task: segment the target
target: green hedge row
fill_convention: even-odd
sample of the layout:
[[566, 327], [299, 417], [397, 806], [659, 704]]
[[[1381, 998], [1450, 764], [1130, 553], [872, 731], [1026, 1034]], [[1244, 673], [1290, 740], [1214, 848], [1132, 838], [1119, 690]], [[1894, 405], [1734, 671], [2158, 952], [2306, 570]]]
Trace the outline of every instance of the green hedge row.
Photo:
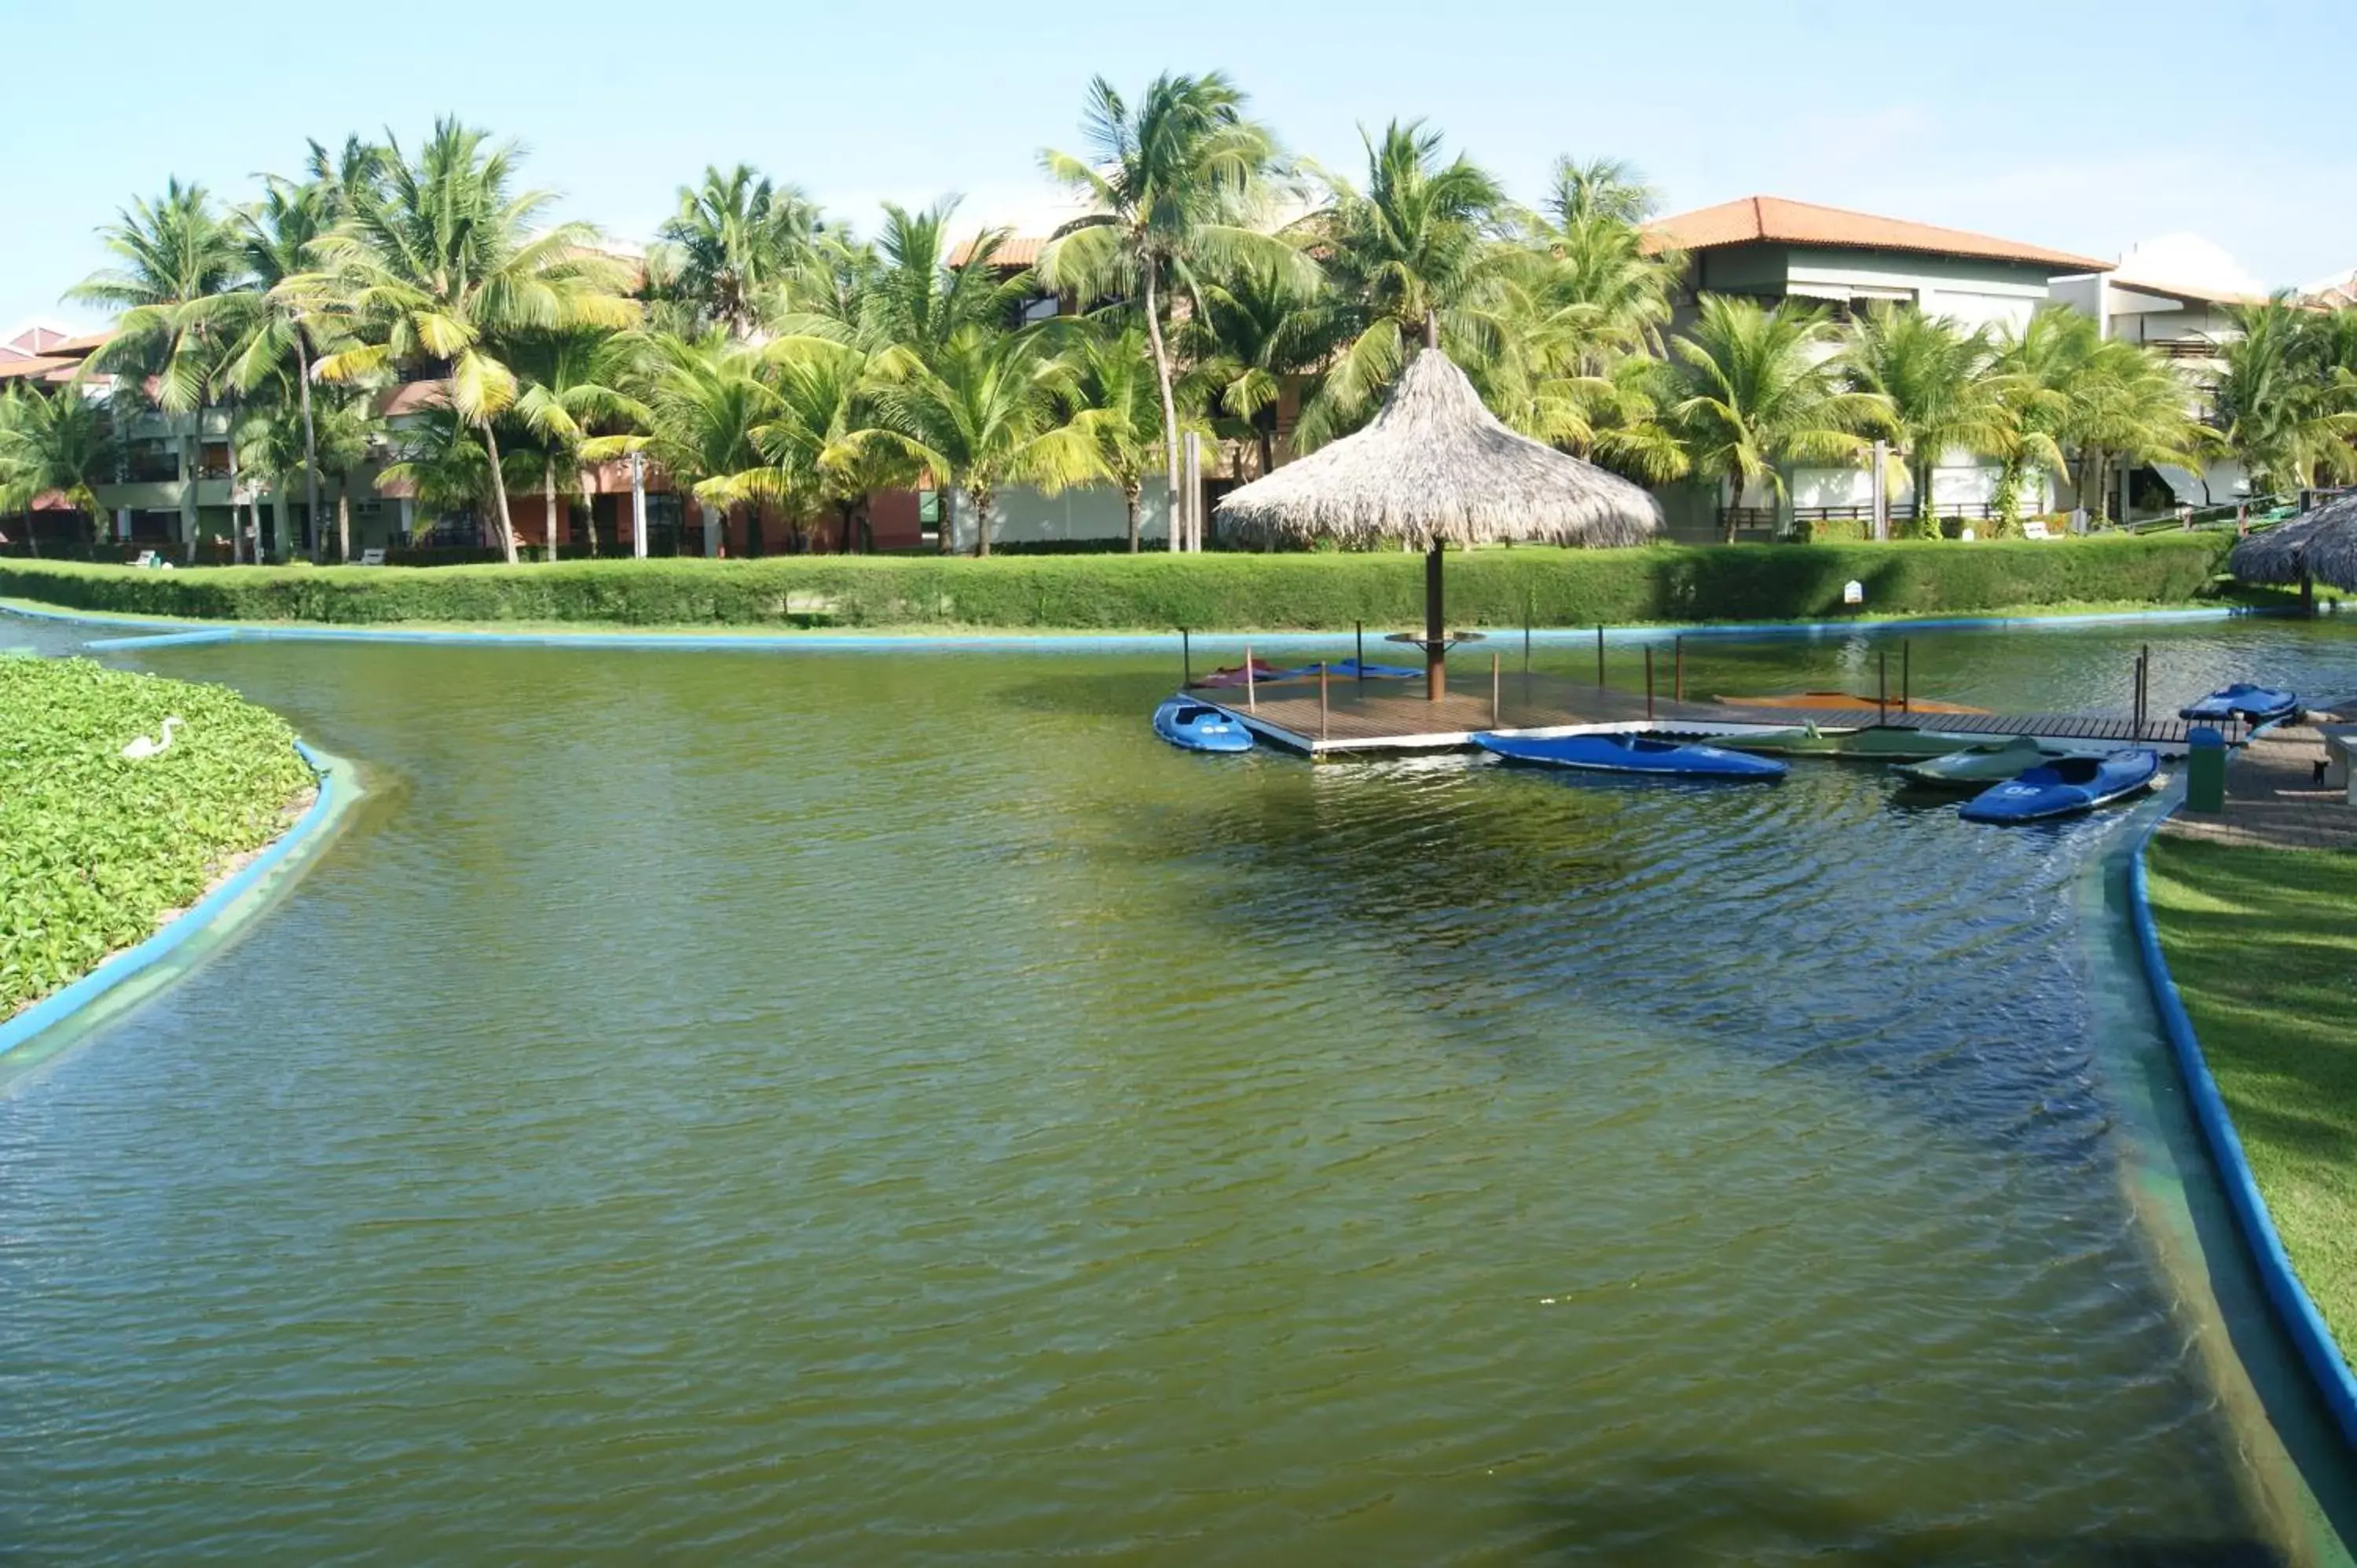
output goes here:
[[[287, 828], [289, 809], [313, 782], [284, 720], [224, 688], [109, 670], [85, 660], [56, 660], [0, 656], [0, 1020], [86, 972], [116, 950], [149, 937], [167, 914], [192, 904], [243, 854], [260, 848]], [[145, 760], [125, 760], [121, 749], [136, 736], [157, 737], [167, 716], [179, 719], [165, 750]]]
[[[1049, 556], [974, 559], [843, 557], [586, 562], [433, 569], [247, 567], [169, 572], [16, 560], [0, 563], [0, 596], [98, 611], [228, 619], [363, 623], [576, 622], [681, 626], [794, 624], [1067, 628], [1316, 629], [1421, 620], [1424, 562], [1407, 553]], [[1806, 618], [1842, 613], [1844, 584], [1859, 580], [1870, 613], [1960, 612], [2060, 603], [2183, 603], [2209, 592], [2229, 541], [2221, 535], [2190, 534], [2075, 542], [1655, 547], [1624, 550], [1487, 549], [1449, 556], [1446, 603], [1452, 626], [1491, 626]]]

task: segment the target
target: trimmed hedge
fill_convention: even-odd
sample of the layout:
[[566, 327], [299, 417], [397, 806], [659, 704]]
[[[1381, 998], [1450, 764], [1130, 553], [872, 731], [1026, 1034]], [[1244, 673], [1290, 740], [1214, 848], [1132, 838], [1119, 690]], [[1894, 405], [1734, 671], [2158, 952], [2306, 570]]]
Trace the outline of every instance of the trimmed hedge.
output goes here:
[[[288, 827], [290, 811], [314, 783], [285, 721], [227, 689], [104, 669], [90, 660], [0, 656], [0, 1020], [90, 971], [113, 952], [146, 939], [173, 912], [192, 904], [242, 855], [264, 846]], [[157, 736], [167, 715], [182, 719], [167, 749], [144, 761], [125, 760], [120, 749], [136, 736]]]
[[[1333, 629], [1353, 623], [1410, 625], [1422, 618], [1423, 560], [1410, 553], [1148, 554], [958, 558], [828, 556], [728, 561], [608, 561], [436, 569], [244, 567], [171, 572], [19, 560], [0, 563], [0, 596], [104, 612], [253, 621], [743, 625], [919, 626], [1053, 628]], [[2061, 541], [1630, 548], [1626, 550], [1485, 549], [1449, 556], [1446, 605], [1452, 626], [1492, 626], [1808, 618], [1842, 614], [1844, 583], [1859, 580], [1869, 613], [1967, 612], [2061, 603], [2181, 604], [2209, 593], [2230, 540], [2220, 534]]]

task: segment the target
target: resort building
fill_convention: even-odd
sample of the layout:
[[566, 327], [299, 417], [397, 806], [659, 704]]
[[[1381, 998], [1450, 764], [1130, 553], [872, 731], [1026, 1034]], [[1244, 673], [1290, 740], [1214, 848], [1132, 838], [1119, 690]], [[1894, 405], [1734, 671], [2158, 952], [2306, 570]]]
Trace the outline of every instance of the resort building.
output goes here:
[[[2018, 330], [2051, 298], [2053, 279], [2110, 270], [2108, 263], [2021, 242], [1768, 196], [1751, 196], [1655, 220], [1647, 227], [1660, 249], [1679, 251], [1686, 259], [1672, 330], [1690, 326], [1702, 294], [1745, 295], [1767, 304], [1797, 301], [1818, 305], [1844, 322], [1880, 303], [1910, 305], [1965, 325]], [[1820, 524], [1846, 531], [1868, 526], [1874, 512], [1875, 475], [1867, 467], [1803, 467], [1785, 471], [1783, 493], [1763, 480], [1731, 497], [1723, 484], [1667, 486], [1661, 496], [1673, 537], [1719, 538], [1731, 520], [1739, 538], [1773, 536]], [[1994, 510], [1999, 467], [1993, 459], [1951, 451], [1933, 467], [1930, 505], [1933, 515], [1966, 520], [1986, 519]], [[1888, 516], [1910, 521], [1918, 510], [1911, 478], [1894, 465], [1885, 477]], [[2034, 512], [2051, 505], [2051, 494], [2028, 493], [2018, 499], [2022, 511]]]

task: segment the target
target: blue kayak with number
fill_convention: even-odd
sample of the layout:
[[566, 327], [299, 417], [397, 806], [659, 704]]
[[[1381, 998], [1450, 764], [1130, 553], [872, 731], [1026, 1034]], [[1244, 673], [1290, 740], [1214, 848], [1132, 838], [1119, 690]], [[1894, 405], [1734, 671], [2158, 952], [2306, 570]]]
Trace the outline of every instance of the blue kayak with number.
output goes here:
[[2217, 721], [2240, 718], [2255, 725], [2287, 719], [2298, 713], [2298, 700], [2294, 693], [2238, 682], [2222, 688], [2198, 702], [2179, 709], [2180, 719]]
[[1627, 734], [1596, 734], [1557, 736], [1522, 736], [1484, 732], [1472, 736], [1474, 745], [1507, 761], [1591, 771], [1704, 779], [1765, 780], [1781, 779], [1789, 771], [1786, 764], [1773, 758], [1749, 755], [1712, 746], [1670, 741]]
[[1248, 728], [1222, 710], [1176, 696], [1159, 704], [1153, 716], [1154, 729], [1163, 739], [1181, 748], [1202, 752], [1232, 753], [1250, 750], [1255, 742]]
[[1960, 808], [1960, 816], [1968, 821], [2003, 824], [2028, 822], [2080, 813], [2151, 788], [2159, 776], [2159, 756], [2151, 748], [2135, 748], [2097, 756], [2060, 757], [2024, 771], [2013, 779], [1986, 790]]

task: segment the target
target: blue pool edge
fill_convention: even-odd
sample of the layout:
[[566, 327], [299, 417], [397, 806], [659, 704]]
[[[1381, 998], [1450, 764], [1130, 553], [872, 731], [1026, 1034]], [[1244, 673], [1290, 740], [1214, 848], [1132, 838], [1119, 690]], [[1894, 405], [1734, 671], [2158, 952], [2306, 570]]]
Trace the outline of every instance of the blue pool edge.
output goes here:
[[2288, 1258], [2162, 952], [2147, 895], [2146, 852], [2174, 808], [2160, 814], [2144, 830], [2128, 860], [2128, 904], [2132, 926], [2153, 1001], [2191, 1102], [2192, 1111], [2266, 1294], [2347, 1442], [2357, 1448], [2357, 1380]]
[[297, 739], [293, 746], [317, 779], [315, 800], [295, 823], [186, 911], [140, 943], [112, 955], [96, 968], [0, 1024], [0, 1058], [68, 1020], [164, 959], [214, 923], [231, 906], [300, 848], [316, 839], [340, 811], [333, 763]]

